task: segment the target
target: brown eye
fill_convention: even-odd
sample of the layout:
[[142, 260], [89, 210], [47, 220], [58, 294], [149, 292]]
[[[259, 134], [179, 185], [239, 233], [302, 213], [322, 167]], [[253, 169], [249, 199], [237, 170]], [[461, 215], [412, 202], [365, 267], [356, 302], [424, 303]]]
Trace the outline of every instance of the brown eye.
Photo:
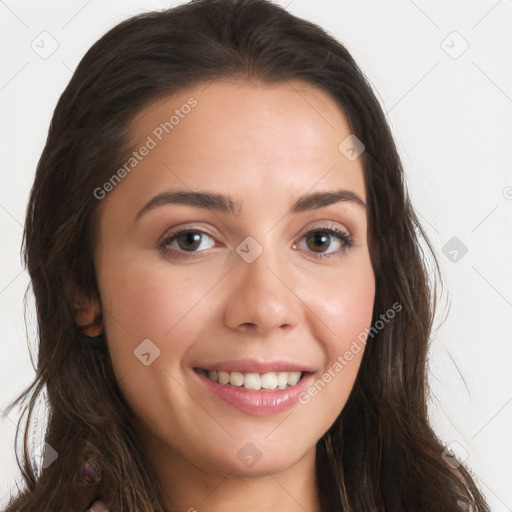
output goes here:
[[317, 248], [319, 249], [318, 252], [322, 252], [326, 250], [329, 246], [331, 242], [331, 235], [326, 231], [322, 231], [319, 230], [310, 232], [306, 237], [308, 247], [311, 247], [313, 251], [317, 252]]
[[182, 249], [188, 251], [193, 251], [199, 247], [202, 240], [202, 233], [195, 231], [186, 231], [181, 233], [174, 237], [177, 242], [178, 246]]
[[[309, 231], [302, 239], [305, 240], [306, 248], [307, 251], [315, 253], [315, 257], [322, 258], [326, 258], [336, 256], [340, 256], [348, 249], [354, 246], [354, 242], [350, 235], [340, 229], [339, 231], [337, 227], [331, 228], [320, 228]], [[294, 248], [297, 248], [294, 243]]]
[[[213, 236], [201, 230], [195, 230], [188, 228], [177, 230], [166, 235], [162, 241], [158, 244], [158, 249], [165, 253], [175, 257], [198, 255], [205, 250], [215, 246], [215, 242]], [[201, 247], [208, 239], [212, 241], [209, 245]]]

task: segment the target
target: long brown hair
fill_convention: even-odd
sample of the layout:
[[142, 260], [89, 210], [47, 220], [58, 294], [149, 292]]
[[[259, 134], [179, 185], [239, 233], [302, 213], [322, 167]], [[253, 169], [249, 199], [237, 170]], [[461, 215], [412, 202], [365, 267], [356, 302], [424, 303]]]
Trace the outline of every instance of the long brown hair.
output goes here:
[[[17, 400], [26, 410], [24, 445], [20, 463], [26, 486], [7, 508], [7, 512], [82, 510], [97, 496], [114, 510], [150, 511], [161, 494], [156, 473], [138, 444], [131, 411], [117, 385], [104, 335], [89, 340], [76, 327], [72, 306], [73, 289], [100, 301], [93, 262], [98, 201], [93, 191], [105, 183], [133, 150], [128, 144], [130, 122], [148, 104], [197, 84], [221, 78], [234, 77], [269, 84], [300, 79], [328, 92], [344, 110], [352, 131], [364, 144], [363, 162], [368, 208], [368, 239], [376, 284], [373, 323], [396, 302], [404, 310], [368, 341], [356, 382], [345, 408], [317, 445], [317, 481], [324, 511], [423, 511], [490, 510], [464, 465], [449, 464], [442, 456], [444, 448], [430, 427], [427, 417], [426, 357], [436, 303], [420, 241], [428, 252], [433, 252], [410, 203], [399, 158], [387, 121], [364, 75], [344, 46], [316, 25], [296, 17], [267, 0], [198, 0], [160, 12], [149, 12], [124, 20], [95, 43], [82, 59], [56, 106], [29, 200], [24, 235], [23, 253], [36, 301], [39, 339], [36, 380]], [[31, 413], [41, 392], [48, 393], [49, 415], [46, 442], [59, 456], [39, 473], [34, 466], [29, 446]], [[93, 458], [103, 471], [99, 485], [87, 485], [77, 469], [85, 457]]]

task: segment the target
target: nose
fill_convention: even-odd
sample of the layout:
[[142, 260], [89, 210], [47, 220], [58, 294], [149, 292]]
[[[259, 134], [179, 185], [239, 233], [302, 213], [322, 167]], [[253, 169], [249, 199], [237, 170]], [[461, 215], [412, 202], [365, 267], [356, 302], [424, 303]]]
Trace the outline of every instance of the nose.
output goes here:
[[235, 268], [229, 273], [230, 277], [228, 285], [229, 292], [225, 310], [225, 325], [232, 329], [253, 334], [267, 335], [278, 328], [292, 330], [299, 322], [302, 302], [296, 294], [296, 285], [288, 263], [279, 255], [277, 250], [264, 249], [262, 253], [253, 261], [249, 263], [241, 257], [235, 259]]

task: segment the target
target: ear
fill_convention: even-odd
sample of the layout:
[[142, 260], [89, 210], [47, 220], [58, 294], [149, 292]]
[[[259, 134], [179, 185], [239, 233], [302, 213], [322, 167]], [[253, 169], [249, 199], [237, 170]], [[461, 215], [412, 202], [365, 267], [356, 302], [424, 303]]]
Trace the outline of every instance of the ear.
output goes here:
[[75, 323], [80, 331], [85, 335], [92, 338], [100, 336], [103, 332], [104, 328], [101, 308], [98, 300], [92, 299], [81, 292], [75, 292], [71, 302]]
[[75, 324], [80, 332], [86, 336], [92, 338], [96, 338], [103, 334], [104, 330], [103, 318], [101, 305], [99, 297], [97, 293], [85, 293], [83, 286], [79, 285], [75, 276], [71, 271], [67, 271], [64, 277], [64, 292], [71, 307]]

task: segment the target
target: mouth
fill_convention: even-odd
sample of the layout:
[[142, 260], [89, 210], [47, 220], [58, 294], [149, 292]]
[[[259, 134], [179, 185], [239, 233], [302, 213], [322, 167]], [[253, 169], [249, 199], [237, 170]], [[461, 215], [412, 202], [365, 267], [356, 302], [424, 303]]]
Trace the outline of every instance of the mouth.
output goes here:
[[[194, 367], [194, 372], [198, 378], [198, 383], [205, 393], [205, 397], [215, 397], [243, 412], [255, 416], [273, 415], [285, 412], [299, 403], [299, 395], [304, 392], [314, 379], [314, 372], [300, 368], [296, 364], [282, 363], [259, 363], [244, 361], [234, 361], [217, 365], [213, 368]], [[258, 369], [261, 373], [254, 371]]]
[[213, 382], [225, 386], [243, 388], [254, 391], [267, 391], [284, 390], [294, 386], [310, 372], [302, 371], [269, 371], [262, 373], [236, 371], [218, 370], [210, 370], [202, 368], [194, 368], [195, 371], [203, 375]]
[[282, 413], [299, 404], [299, 397], [312, 383], [318, 370], [314, 367], [302, 362], [283, 358], [264, 359], [258, 358], [234, 358], [216, 362], [210, 361], [198, 362], [192, 366], [193, 372], [197, 377], [196, 381], [202, 394], [207, 398], [217, 400], [234, 407], [244, 413], [255, 416], [272, 415]]

